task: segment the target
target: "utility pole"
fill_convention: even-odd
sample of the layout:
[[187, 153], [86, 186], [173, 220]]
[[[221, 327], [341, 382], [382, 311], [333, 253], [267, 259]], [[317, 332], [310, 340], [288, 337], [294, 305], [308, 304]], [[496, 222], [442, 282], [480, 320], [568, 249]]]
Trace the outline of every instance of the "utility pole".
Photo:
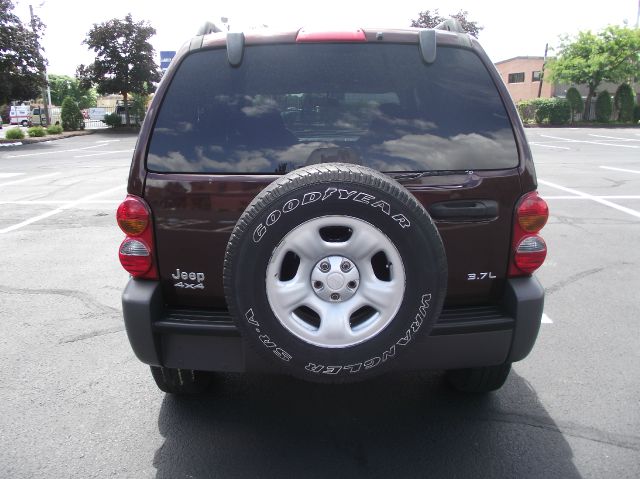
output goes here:
[[539, 84], [538, 93], [537, 97], [540, 98], [544, 79], [544, 74], [546, 63], [548, 51], [548, 43], [546, 43], [544, 56], [542, 68], [540, 76], [540, 80]]
[[[45, 63], [44, 70], [44, 76], [46, 83], [46, 87], [42, 87], [42, 95], [44, 104], [44, 108], [47, 126], [51, 124], [51, 120], [49, 108], [51, 104], [51, 97], [50, 93], [49, 80], [46, 65]], [[31, 22], [32, 29], [36, 38], [36, 45], [38, 50], [40, 50], [39, 40], [37, 35], [37, 31], [36, 22], [34, 14], [32, 5], [30, 3], [29, 8], [30, 12]]]

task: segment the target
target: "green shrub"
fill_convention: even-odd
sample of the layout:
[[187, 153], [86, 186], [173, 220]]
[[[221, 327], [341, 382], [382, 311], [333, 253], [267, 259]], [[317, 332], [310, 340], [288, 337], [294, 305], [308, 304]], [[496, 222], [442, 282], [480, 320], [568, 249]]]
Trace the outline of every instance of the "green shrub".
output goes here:
[[634, 123], [636, 123], [640, 122], [640, 105], [636, 104], [634, 107], [633, 114], [633, 119]]
[[573, 123], [576, 113], [581, 113], [584, 109], [584, 103], [581, 95], [579, 91], [574, 87], [570, 87], [566, 93], [566, 98], [569, 104], [571, 112], [570, 113], [571, 122]]
[[537, 107], [536, 100], [522, 100], [517, 103], [517, 109], [523, 123], [534, 123], [535, 111]]
[[84, 128], [84, 120], [81, 112], [76, 102], [71, 97], [67, 97], [62, 101], [61, 114], [61, 120], [62, 128], [67, 131], [73, 131]]
[[610, 121], [612, 112], [612, 105], [611, 96], [606, 89], [598, 94], [596, 101], [596, 120], [599, 122], [605, 123]]
[[29, 137], [42, 137], [46, 136], [47, 132], [42, 126], [33, 126], [35, 127], [31, 127], [27, 130]]
[[20, 127], [16, 127], [14, 128], [10, 128], [6, 131], [5, 135], [5, 139], [18, 140], [24, 139], [24, 134]]
[[618, 113], [618, 120], [624, 122], [631, 122], [633, 119], [633, 115], [635, 100], [635, 94], [631, 86], [627, 83], [623, 83], [617, 88], [614, 98], [614, 102], [615, 108]]
[[47, 133], [52, 134], [60, 134], [64, 131], [63, 130], [62, 126], [58, 124], [59, 125], [50, 125], [47, 129]]
[[121, 126], [122, 122], [121, 116], [119, 114], [115, 113], [111, 113], [105, 115], [103, 120], [106, 125], [110, 127], [117, 127]]
[[133, 93], [131, 98], [132, 98], [130, 110], [130, 113], [137, 124], [142, 124], [146, 114], [147, 106], [149, 99], [149, 95], [143, 94], [137, 94]]
[[517, 107], [520, 115], [524, 123], [549, 123], [555, 125], [564, 124], [568, 122], [571, 116], [571, 112], [569, 104], [567, 100], [558, 98], [537, 98], [530, 100], [525, 100], [518, 103]]

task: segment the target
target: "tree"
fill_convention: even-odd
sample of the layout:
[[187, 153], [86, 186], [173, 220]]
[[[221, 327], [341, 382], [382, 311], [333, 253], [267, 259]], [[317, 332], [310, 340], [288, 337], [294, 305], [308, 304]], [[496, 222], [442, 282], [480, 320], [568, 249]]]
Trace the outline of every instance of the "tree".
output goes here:
[[612, 111], [612, 104], [611, 97], [610, 93], [606, 90], [599, 92], [596, 101], [596, 120], [599, 122], [605, 123], [609, 122], [611, 117]]
[[624, 122], [631, 122], [633, 119], [633, 114], [635, 102], [635, 94], [631, 86], [627, 83], [622, 83], [617, 89], [614, 98], [614, 104], [618, 115], [618, 120]]
[[70, 97], [66, 97], [62, 102], [61, 111], [61, 120], [62, 126], [65, 131], [73, 131], [84, 128], [84, 120], [80, 109], [74, 99]]
[[566, 98], [570, 106], [571, 112], [571, 123], [573, 123], [576, 112], [582, 111], [584, 105], [583, 102], [582, 97], [579, 91], [574, 87], [570, 87], [566, 93]]
[[119, 93], [123, 96], [125, 109], [126, 124], [130, 126], [130, 121], [128, 97], [130, 93], [147, 94], [155, 90], [152, 82], [158, 82], [161, 77], [158, 67], [154, 61], [154, 49], [147, 40], [157, 32], [145, 21], [134, 23], [130, 13], [122, 20], [117, 18], [101, 24], [94, 24], [83, 43], [96, 53], [95, 62], [89, 65], [80, 65], [77, 70], [77, 76], [82, 87], [88, 87], [93, 84], [97, 85], [97, 91], [101, 94]]
[[467, 19], [468, 11], [464, 10], [460, 10], [457, 14], [452, 14], [446, 17], [441, 16], [438, 9], [428, 10], [420, 12], [418, 18], [411, 21], [411, 27], [428, 28], [433, 28], [449, 18], [453, 18], [459, 21], [464, 30], [473, 36], [477, 38], [483, 27], [478, 26], [477, 22], [471, 21]]
[[38, 36], [44, 29], [44, 25], [35, 15], [30, 29], [24, 25], [12, 11], [14, 7], [10, 0], [0, 0], [0, 104], [7, 103], [12, 100], [27, 100], [37, 97], [40, 93], [40, 89], [46, 84], [43, 73], [46, 65], [44, 58], [41, 53], [38, 42]]
[[568, 37], [562, 37], [557, 58], [549, 63], [550, 74], [552, 81], [587, 85], [589, 89], [585, 105], [583, 118], [588, 118], [592, 99], [599, 85], [603, 82], [608, 81], [617, 83], [640, 75], [640, 30], [616, 26], [610, 26], [601, 32], [596, 34], [589, 31], [579, 33], [575, 40]]
[[52, 103], [55, 105], [61, 105], [65, 97], [72, 97], [80, 109], [95, 107], [97, 103], [97, 95], [95, 89], [91, 88], [90, 89], [82, 88], [79, 81], [73, 77], [65, 75], [55, 75], [49, 75], [49, 83]]

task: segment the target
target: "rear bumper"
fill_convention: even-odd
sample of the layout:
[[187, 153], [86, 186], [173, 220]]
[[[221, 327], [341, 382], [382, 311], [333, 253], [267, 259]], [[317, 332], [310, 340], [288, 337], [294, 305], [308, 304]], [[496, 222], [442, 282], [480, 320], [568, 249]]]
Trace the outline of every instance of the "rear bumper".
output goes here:
[[[146, 364], [176, 368], [234, 372], [254, 371], [271, 372], [271, 367], [254, 354], [251, 348], [246, 348], [232, 319], [226, 312], [167, 309], [164, 305], [159, 282], [130, 279], [122, 296], [125, 327], [132, 347], [137, 357]], [[419, 339], [404, 358], [397, 360], [396, 370], [433, 369], [448, 369], [494, 365], [521, 360], [529, 354], [535, 342], [539, 330], [544, 303], [544, 290], [535, 277], [508, 279], [502, 301], [499, 305], [445, 309], [430, 334]]]

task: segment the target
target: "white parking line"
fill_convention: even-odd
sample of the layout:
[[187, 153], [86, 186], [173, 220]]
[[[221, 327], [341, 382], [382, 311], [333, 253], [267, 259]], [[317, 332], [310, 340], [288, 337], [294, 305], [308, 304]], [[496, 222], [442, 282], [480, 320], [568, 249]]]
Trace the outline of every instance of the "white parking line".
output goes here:
[[568, 150], [571, 148], [558, 146], [534, 142], [529, 142], [530, 145], [539, 146], [550, 148]]
[[553, 322], [550, 317], [543, 313], [541, 321], [544, 324], [553, 324]]
[[538, 183], [549, 187], [558, 189], [565, 192], [588, 199], [603, 205], [608, 206], [619, 211], [626, 213], [637, 218], [640, 218], [640, 212], [611, 202], [605, 199], [600, 198], [574, 189], [565, 187], [554, 183], [543, 180], [538, 179]]
[[[640, 199], [640, 195], [598, 195], [593, 198], [607, 199], [609, 200], [614, 199], [635, 200]], [[557, 196], [550, 196], [544, 195], [544, 200], [591, 200], [592, 198], [577, 196], [565, 196], [561, 195]]]
[[61, 174], [58, 172], [54, 173], [52, 173], [38, 176], [25, 178], [18, 180], [2, 183], [1, 182], [0, 187], [6, 186], [13, 185], [26, 182], [44, 178], [49, 177], [55, 176]]
[[79, 151], [101, 147], [103, 145], [94, 145], [94, 146], [65, 150], [50, 150], [45, 152], [33, 153], [18, 155], [8, 155], [4, 158], [18, 158], [34, 156], [50, 155], [53, 153], [63, 153]]
[[640, 139], [626, 138], [616, 137], [601, 135], [593, 134], [589, 134], [589, 136], [602, 138], [609, 139], [619, 140], [626, 141], [640, 141]]
[[72, 158], [82, 158], [96, 156], [112, 154], [118, 153], [128, 153], [133, 152], [133, 149], [129, 149], [131, 150], [127, 150], [111, 151], [94, 153], [90, 154], [80, 155], [75, 156]]
[[118, 190], [123, 190], [126, 188], [122, 185], [118, 185], [118, 186], [90, 195], [81, 198], [64, 205], [56, 209], [36, 216], [19, 223], [0, 230], [0, 234], [11, 232], [46, 218], [53, 216], [78, 205], [84, 203], [97, 197], [105, 195]]
[[600, 166], [600, 168], [610, 170], [624, 172], [639, 174], [640, 174], [640, 171], [613, 167], [604, 166]]
[[[6, 201], [0, 200], [0, 205], [24, 205], [28, 206], [33, 205], [67, 205], [73, 203], [76, 207], [76, 200], [24, 200]], [[85, 201], [81, 204], [119, 204], [122, 200], [115, 199], [111, 200], [93, 200]]]
[[598, 142], [585, 140], [578, 140], [559, 137], [548, 135], [540, 134], [541, 138], [542, 137], [559, 140], [563, 140], [569, 143], [580, 143], [600, 145], [607, 146], [612, 146], [628, 148], [633, 148], [635, 149], [640, 148], [640, 146], [628, 145], [621, 145], [613, 143]]

